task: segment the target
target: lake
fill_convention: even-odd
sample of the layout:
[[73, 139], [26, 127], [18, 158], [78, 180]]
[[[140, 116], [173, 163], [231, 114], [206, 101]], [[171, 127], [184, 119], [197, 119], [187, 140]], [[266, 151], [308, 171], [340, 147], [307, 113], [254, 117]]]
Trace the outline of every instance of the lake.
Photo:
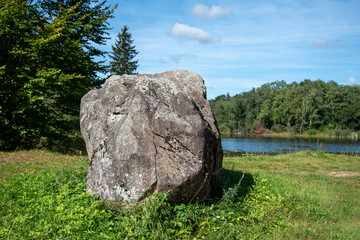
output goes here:
[[322, 151], [332, 153], [360, 153], [360, 141], [356, 140], [340, 138], [319, 138], [307, 137], [303, 138], [299, 137], [283, 137], [261, 136], [222, 136], [222, 146], [224, 151], [247, 153], [279, 153], [299, 151]]

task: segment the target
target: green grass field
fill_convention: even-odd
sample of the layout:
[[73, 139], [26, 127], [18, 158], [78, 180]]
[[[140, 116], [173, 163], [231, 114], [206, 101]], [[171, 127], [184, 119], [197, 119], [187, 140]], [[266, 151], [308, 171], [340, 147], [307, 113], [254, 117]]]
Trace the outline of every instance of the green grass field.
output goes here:
[[86, 171], [89, 163], [87, 157], [64, 155], [47, 151], [33, 150], [34, 151], [0, 152], [0, 239], [288, 239], [360, 239], [360, 156], [328, 154], [320, 152], [302, 152], [272, 156], [262, 155], [251, 155], [240, 157], [226, 157], [220, 175], [222, 196], [201, 203], [176, 205], [166, 202], [166, 195], [155, 195], [141, 204], [132, 206], [104, 203], [88, 196], [85, 191]]

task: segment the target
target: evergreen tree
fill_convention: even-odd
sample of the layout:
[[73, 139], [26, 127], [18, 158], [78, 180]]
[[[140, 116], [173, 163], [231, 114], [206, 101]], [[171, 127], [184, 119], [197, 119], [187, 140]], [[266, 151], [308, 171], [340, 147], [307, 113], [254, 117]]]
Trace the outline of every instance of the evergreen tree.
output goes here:
[[112, 54], [109, 56], [114, 60], [110, 62], [110, 72], [118, 75], [129, 74], [136, 74], [136, 70], [138, 66], [138, 61], [133, 59], [139, 52], [135, 50], [135, 46], [132, 46], [133, 40], [130, 33], [128, 32], [129, 28], [126, 26], [124, 26], [121, 31], [122, 32], [117, 35], [117, 39], [114, 46], [112, 46]]

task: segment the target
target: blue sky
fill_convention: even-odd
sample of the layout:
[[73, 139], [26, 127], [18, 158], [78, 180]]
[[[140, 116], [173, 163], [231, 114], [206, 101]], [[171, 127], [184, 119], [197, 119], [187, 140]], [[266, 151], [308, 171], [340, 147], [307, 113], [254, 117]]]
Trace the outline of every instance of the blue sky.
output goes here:
[[111, 39], [101, 48], [110, 51], [117, 34], [124, 25], [128, 26], [134, 40], [134, 44], [139, 52], [136, 58], [139, 62], [138, 73], [157, 73], [171, 70], [184, 69], [198, 73], [204, 78], [207, 89], [208, 100], [225, 93], [234, 95], [276, 80], [284, 80], [289, 83], [294, 81], [299, 82], [305, 79], [331, 81], [351, 85], [360, 83], [360, 0], [275, 0], [226, 0], [222, 1], [166, 0], [153, 1], [137, 0], [109, 0], [110, 5], [118, 3], [114, 19], [109, 20], [112, 28], [110, 32]]

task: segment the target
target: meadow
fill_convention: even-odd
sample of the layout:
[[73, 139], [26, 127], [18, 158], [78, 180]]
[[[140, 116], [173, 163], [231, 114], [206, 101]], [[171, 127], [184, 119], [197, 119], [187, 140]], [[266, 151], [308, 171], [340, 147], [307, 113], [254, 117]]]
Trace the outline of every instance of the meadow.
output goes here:
[[224, 158], [223, 169], [219, 175], [220, 195], [206, 201], [189, 204], [177, 204], [169, 203], [165, 194], [155, 194], [140, 204], [130, 205], [101, 202], [94, 197], [89, 197], [85, 190], [87, 168], [89, 164], [88, 158], [83, 156], [68, 155], [42, 150], [0, 152], [0, 239], [360, 239], [360, 157], [353, 155], [342, 155], [319, 152], [301, 152], [271, 156], [267, 155], [247, 155]]

